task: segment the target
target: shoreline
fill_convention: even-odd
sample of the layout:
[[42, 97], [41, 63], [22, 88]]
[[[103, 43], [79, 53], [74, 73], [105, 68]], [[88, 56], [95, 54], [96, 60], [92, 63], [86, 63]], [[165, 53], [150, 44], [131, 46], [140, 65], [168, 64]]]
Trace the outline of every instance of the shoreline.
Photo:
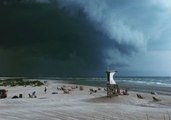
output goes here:
[[[166, 95], [170, 95], [171, 97], [171, 77], [135, 77], [120, 77], [116, 76], [116, 80], [115, 80], [120, 87], [123, 88], [127, 88], [132, 91], [147, 92], [145, 93], [153, 92], [157, 92], [160, 94]], [[72, 84], [86, 85], [90, 86], [105, 87], [106, 87], [106, 78], [104, 78], [98, 77], [100, 78], [95, 77], [91, 78], [87, 77], [34, 77], [36, 78], [28, 77], [0, 77], [0, 79], [18, 79], [20, 78], [24, 80], [48, 80], [46, 81], [53, 80], [59, 82], [67, 83]], [[165, 86], [166, 85], [168, 86]]]
[[[153, 87], [154, 87], [154, 86], [148, 86], [148, 89], [146, 89], [147, 86], [144, 85], [144, 86], [141, 86], [141, 88], [138, 88], [139, 86], [137, 86], [137, 88], [135, 88], [135, 85], [131, 85], [134, 86], [134, 88], [131, 88], [131, 86], [128, 85], [119, 85], [119, 86], [121, 89], [127, 88], [129, 91], [132, 91], [132, 92], [140, 92], [140, 93], [151, 93], [151, 92], [155, 92], [161, 95], [167, 95], [167, 96], [171, 96], [171, 89], [168, 87], [166, 89], [169, 89], [170, 91], [167, 91], [167, 90], [163, 90], [165, 87], [162, 87], [163, 89], [161, 89], [159, 90], [159, 88], [162, 88], [160, 87], [158, 88], [155, 86], [156, 88], [154, 89]], [[90, 84], [87, 84], [86, 85], [82, 83], [82, 84], [81, 83], [77, 83], [77, 81], [76, 82], [75, 81], [73, 82], [73, 81], [66, 81], [66, 80], [62, 80], [61, 78], [60, 80], [47, 80], [45, 79], [45, 81], [53, 81], [54, 83], [73, 84], [74, 86], [76, 83], [77, 85], [89, 86], [89, 87], [101, 87], [101, 88], [105, 88], [106, 87], [106, 84], [105, 84], [103, 86], [98, 84], [97, 85], [90, 85]], [[153, 88], [153, 89], [150, 90], [149, 88]], [[41, 81], [44, 81], [44, 80], [41, 80]], [[37, 80], [37, 79], [34, 79]]]

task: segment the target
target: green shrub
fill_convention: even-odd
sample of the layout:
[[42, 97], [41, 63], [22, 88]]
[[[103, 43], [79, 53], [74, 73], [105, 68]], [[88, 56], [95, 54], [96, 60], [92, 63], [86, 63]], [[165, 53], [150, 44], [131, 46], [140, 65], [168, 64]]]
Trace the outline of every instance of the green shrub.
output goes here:
[[45, 85], [40, 81], [36, 80], [34, 81], [30, 80], [16, 79], [8, 79], [6, 80], [0, 80], [0, 86], [12, 86], [10, 87], [19, 86], [38, 86]]

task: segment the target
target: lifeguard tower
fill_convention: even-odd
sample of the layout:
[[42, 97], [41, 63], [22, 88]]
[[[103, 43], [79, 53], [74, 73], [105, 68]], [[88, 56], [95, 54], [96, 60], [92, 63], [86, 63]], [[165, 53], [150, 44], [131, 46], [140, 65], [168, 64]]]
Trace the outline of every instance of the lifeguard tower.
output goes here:
[[106, 71], [107, 77], [107, 97], [110, 97], [115, 96], [120, 94], [120, 90], [114, 79], [114, 77], [113, 77], [117, 71]]

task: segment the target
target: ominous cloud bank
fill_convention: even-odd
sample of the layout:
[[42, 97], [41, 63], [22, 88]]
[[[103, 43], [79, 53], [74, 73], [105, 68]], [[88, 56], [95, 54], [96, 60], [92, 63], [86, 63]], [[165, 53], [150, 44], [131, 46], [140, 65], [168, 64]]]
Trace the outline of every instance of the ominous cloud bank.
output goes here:
[[[17, 76], [61, 76], [84, 75], [103, 75], [107, 67], [120, 69], [121, 68], [129, 66], [128, 58], [140, 52], [144, 52], [150, 44], [154, 44], [158, 39], [159, 41], [161, 35], [156, 35], [152, 37], [156, 31], [156, 25], [160, 28], [163, 21], [157, 20], [160, 16], [166, 14], [165, 9], [169, 9], [164, 2], [160, 3], [162, 6], [158, 7], [159, 3], [154, 0], [146, 1], [148, 0], [140, 1], [133, 0], [130, 4], [130, 1], [110, 0], [50, 0], [24, 1], [9, 2], [11, 1], [4, 0], [0, 2], [0, 17], [1, 15], [0, 23], [0, 67], [1, 65], [0, 76], [10, 76], [8, 75]], [[168, 30], [166, 27], [162, 31]], [[169, 18], [163, 17], [164, 20]], [[160, 29], [160, 34], [163, 33]]]

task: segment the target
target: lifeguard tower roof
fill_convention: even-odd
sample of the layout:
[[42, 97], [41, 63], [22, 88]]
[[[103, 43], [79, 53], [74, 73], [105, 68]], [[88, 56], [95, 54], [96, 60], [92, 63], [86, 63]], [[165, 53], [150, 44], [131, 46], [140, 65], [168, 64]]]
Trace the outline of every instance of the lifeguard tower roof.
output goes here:
[[110, 85], [115, 84], [116, 84], [116, 83], [113, 76], [114, 76], [117, 71], [113, 70], [109, 70], [111, 71], [106, 71], [107, 75], [107, 80], [108, 84], [112, 84]]
[[115, 72], [115, 73], [119, 71], [113, 70], [107, 70], [106, 73], [111, 72]]

